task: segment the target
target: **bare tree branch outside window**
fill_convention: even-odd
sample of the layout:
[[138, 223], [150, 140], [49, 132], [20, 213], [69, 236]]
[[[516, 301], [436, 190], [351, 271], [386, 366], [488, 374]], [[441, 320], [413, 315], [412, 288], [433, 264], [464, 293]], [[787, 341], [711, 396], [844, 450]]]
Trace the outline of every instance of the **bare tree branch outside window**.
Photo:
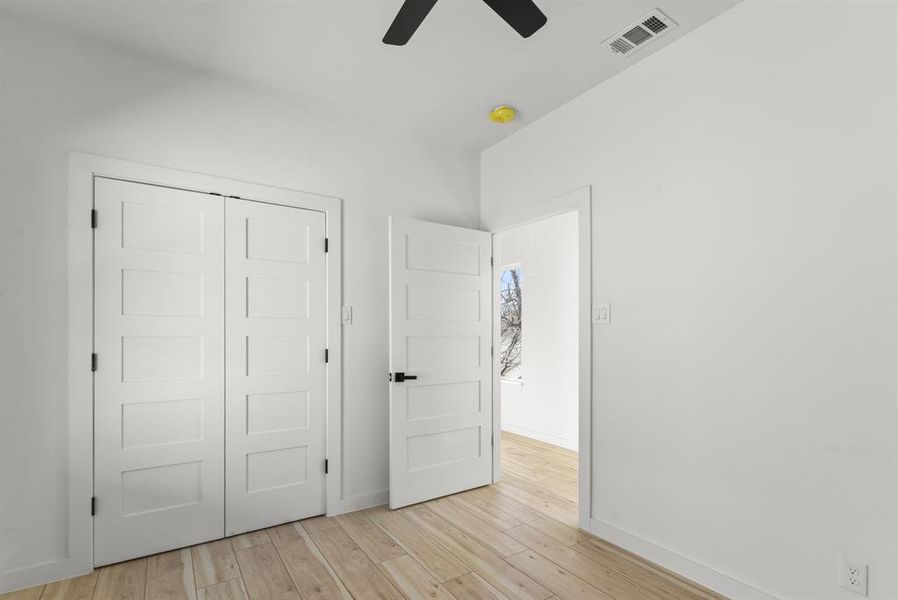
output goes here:
[[500, 373], [503, 378], [520, 380], [522, 376], [521, 368], [522, 334], [522, 295], [521, 290], [522, 270], [519, 266], [502, 270], [500, 289], [501, 348], [500, 365]]

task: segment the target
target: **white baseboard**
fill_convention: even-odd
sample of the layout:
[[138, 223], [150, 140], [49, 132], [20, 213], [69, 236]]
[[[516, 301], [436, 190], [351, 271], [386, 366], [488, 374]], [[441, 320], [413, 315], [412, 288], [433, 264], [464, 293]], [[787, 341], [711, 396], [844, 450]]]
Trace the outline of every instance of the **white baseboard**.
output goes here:
[[560, 437], [511, 424], [505, 423], [501, 423], [501, 430], [505, 431], [568, 449], [576, 452], [579, 448], [578, 441]]
[[339, 505], [327, 511], [329, 516], [333, 516], [382, 505], [389, 503], [389, 489], [347, 497], [342, 499]]
[[734, 600], [781, 600], [775, 596], [718, 571], [710, 567], [662, 546], [602, 521], [595, 519], [590, 520], [590, 532], [597, 536], [703, 586]]
[[85, 572], [68, 559], [58, 559], [21, 568], [0, 572], [0, 594], [44, 584], [85, 574]]
[[[86, 571], [69, 558], [56, 560], [11, 570], [0, 573], [0, 594], [78, 576], [90, 571]], [[335, 515], [351, 512], [385, 504], [389, 502], [389, 490], [378, 491], [344, 498], [337, 507], [329, 511], [328, 515]]]

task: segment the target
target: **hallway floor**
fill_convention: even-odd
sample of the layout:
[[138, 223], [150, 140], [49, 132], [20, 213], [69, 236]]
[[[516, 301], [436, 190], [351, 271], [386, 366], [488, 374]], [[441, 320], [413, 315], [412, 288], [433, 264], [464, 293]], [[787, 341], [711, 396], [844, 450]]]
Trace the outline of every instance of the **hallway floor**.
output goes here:
[[519, 600], [692, 600], [719, 600], [717, 596], [577, 529], [577, 453], [506, 432], [503, 436], [503, 480], [496, 484], [395, 511], [380, 507], [331, 518], [319, 517], [98, 569], [93, 574], [1, 596], [1, 600], [247, 600], [370, 599]]

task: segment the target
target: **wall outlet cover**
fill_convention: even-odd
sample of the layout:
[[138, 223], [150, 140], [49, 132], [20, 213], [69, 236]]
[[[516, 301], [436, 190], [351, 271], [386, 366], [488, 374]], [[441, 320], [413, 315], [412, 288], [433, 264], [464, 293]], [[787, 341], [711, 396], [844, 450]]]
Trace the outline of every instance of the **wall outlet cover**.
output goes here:
[[867, 583], [868, 577], [868, 565], [849, 558], [843, 555], [839, 555], [839, 586], [844, 589], [865, 597], [868, 595]]

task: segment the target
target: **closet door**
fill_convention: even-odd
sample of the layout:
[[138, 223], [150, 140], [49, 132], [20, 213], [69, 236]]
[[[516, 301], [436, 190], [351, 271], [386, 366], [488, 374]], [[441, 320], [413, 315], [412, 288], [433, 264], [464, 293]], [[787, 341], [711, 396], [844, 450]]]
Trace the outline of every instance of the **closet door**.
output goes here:
[[227, 535], [231, 535], [324, 513], [325, 508], [324, 481], [326, 361], [325, 213], [229, 198], [226, 205], [227, 423]]
[[97, 511], [94, 522], [96, 565], [102, 565], [222, 537], [224, 528], [224, 211], [221, 197], [97, 177], [95, 181], [95, 207], [99, 212], [95, 235], [95, 350], [98, 355], [95, 376], [95, 488]]

